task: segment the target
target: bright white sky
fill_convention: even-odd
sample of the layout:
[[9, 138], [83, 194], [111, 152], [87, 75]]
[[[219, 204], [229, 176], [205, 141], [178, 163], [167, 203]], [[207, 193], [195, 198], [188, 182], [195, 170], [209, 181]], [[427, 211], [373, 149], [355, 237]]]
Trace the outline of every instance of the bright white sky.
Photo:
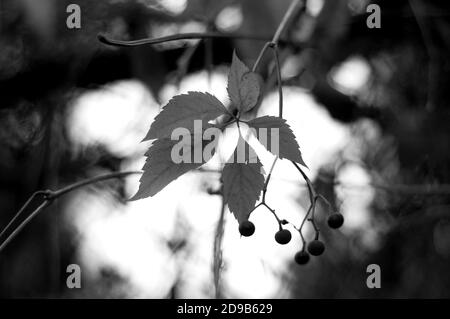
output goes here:
[[[78, 232], [80, 241], [79, 256], [83, 262], [83, 273], [87, 276], [94, 276], [105, 266], [113, 268], [128, 279], [128, 287], [124, 290], [129, 297], [165, 297], [175, 280], [180, 279], [180, 297], [190, 298], [213, 297], [211, 265], [214, 233], [220, 210], [220, 198], [205, 193], [205, 184], [217, 184], [218, 176], [190, 173], [178, 179], [161, 192], [157, 196], [124, 205], [114, 205], [109, 197], [89, 190], [82, 190], [72, 201], [67, 212], [68, 219]], [[105, 89], [85, 93], [74, 102], [70, 119], [70, 134], [80, 151], [87, 145], [99, 142], [118, 155], [137, 155], [136, 159], [125, 165], [123, 169], [141, 169], [148, 144], [140, 143], [158, 110], [156, 103], [144, 86], [134, 81], [124, 81], [112, 85]], [[279, 278], [301, 245], [297, 233], [293, 232], [293, 240], [286, 246], [277, 245], [273, 238], [278, 226], [269, 212], [262, 209], [251, 215], [256, 227], [256, 234], [249, 238], [241, 238], [237, 230], [237, 221], [227, 212], [223, 250], [225, 266], [222, 278], [226, 295], [234, 297], [263, 298], [275, 298], [289, 297], [289, 292]], [[305, 160], [310, 168], [309, 175], [313, 177], [321, 165], [328, 163], [334, 154], [346, 146], [350, 137], [349, 129], [331, 119], [327, 112], [315, 103], [308, 93], [296, 88], [284, 88], [284, 115], [296, 135]], [[298, 224], [304, 212], [295, 199], [304, 188], [300, 183], [300, 175], [289, 163], [279, 161], [270, 184], [267, 199], [281, 217]], [[227, 104], [225, 72], [216, 72], [212, 77], [212, 82], [208, 85], [206, 74], [202, 72], [187, 77], [181, 84], [181, 92], [176, 92], [174, 86], [168, 85], [163, 89], [161, 99], [164, 103], [173, 95], [191, 90], [208, 91]], [[340, 190], [343, 200], [343, 212], [347, 221], [344, 232], [367, 225], [367, 208], [373, 196], [370, 189], [362, 195]], [[361, 167], [348, 166], [339, 177], [365, 186], [371, 179]], [[165, 243], [166, 239], [187, 235], [189, 253], [173, 256]], [[358, 65], [350, 64], [350, 71], [342, 72], [334, 79], [342, 85], [351, 84], [351, 90], [356, 87]], [[276, 115], [278, 108], [278, 96], [272, 93], [264, 101], [259, 115]], [[127, 189], [130, 196], [137, 190], [139, 176], [127, 178]], [[259, 153], [267, 172], [273, 157], [267, 151]], [[366, 80], [364, 76], [359, 76], [361, 87]]]

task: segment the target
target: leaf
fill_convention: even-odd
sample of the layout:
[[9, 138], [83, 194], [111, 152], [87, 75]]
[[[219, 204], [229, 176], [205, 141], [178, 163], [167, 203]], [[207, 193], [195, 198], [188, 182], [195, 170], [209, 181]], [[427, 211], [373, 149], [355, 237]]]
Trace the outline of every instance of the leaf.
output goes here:
[[[255, 163], [252, 163], [247, 155], [247, 159], [246, 163], [239, 163], [233, 160], [226, 163], [222, 172], [223, 188], [224, 201], [228, 204], [229, 210], [232, 212], [239, 223], [245, 220], [247, 220], [250, 213], [255, 206], [256, 201], [257, 201], [264, 186], [264, 177], [262, 173], [262, 165], [257, 156]], [[240, 136], [237, 148], [231, 159], [236, 159], [237, 155], [236, 153], [239, 147], [239, 143], [244, 144], [245, 148], [252, 149]]]
[[262, 81], [261, 77], [257, 74], [253, 72], [250, 72], [243, 75], [241, 81], [240, 91], [241, 105], [241, 109], [244, 113], [250, 110], [257, 104], [260, 96], [260, 84]]
[[[307, 167], [303, 159], [297, 142], [295, 136], [290, 127], [286, 122], [286, 120], [278, 117], [270, 116], [265, 116], [251, 120], [248, 123], [249, 127], [255, 129], [253, 130], [261, 144], [265, 146], [268, 151], [278, 156], [282, 159], [284, 158], [298, 163], [306, 167]], [[275, 132], [270, 129], [278, 129], [278, 139], [276, 135], [272, 136]], [[278, 146], [273, 143], [278, 141]], [[271, 141], [273, 137], [274, 141]]]
[[175, 128], [186, 128], [191, 131], [193, 131], [194, 123], [195, 120], [200, 120], [206, 122], [216, 119], [219, 116], [228, 112], [224, 105], [215, 97], [211, 94], [191, 91], [187, 94], [183, 94], [173, 97], [163, 109], [155, 118], [144, 140], [145, 141], [158, 138], [169, 138]]
[[238, 58], [235, 52], [234, 52], [229, 74], [227, 90], [230, 98], [235, 107], [243, 113], [248, 111], [256, 105], [259, 99], [262, 79], [257, 73], [251, 72], [249, 68]]
[[[184, 136], [179, 140], [172, 140], [168, 138], [155, 140], [152, 145], [146, 153], [147, 159], [142, 169], [144, 172], [140, 179], [140, 184], [138, 192], [130, 200], [136, 200], [155, 195], [170, 183], [182, 175], [201, 166], [210, 159], [202, 156], [197, 162], [195, 159], [195, 151], [201, 151], [203, 156], [203, 151], [208, 144], [215, 143], [217, 146], [217, 140], [211, 141], [203, 140], [201, 136], [188, 134], [190, 135]], [[172, 154], [174, 147], [183, 148], [182, 157], [192, 158], [191, 163], [185, 162], [179, 162], [181, 157], [177, 157], [179, 153]], [[215, 148], [211, 148], [211, 155], [215, 152]]]

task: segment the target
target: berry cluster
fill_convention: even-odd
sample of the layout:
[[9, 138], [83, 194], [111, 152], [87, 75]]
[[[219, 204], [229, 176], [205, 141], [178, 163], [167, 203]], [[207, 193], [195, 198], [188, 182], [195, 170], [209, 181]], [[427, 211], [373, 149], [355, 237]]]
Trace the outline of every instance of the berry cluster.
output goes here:
[[[319, 234], [320, 233], [316, 232], [316, 236], [313, 241], [309, 242], [307, 246], [303, 245], [302, 250], [298, 251], [295, 255], [294, 259], [296, 263], [300, 265], [304, 265], [308, 263], [310, 259], [310, 255], [315, 256], [319, 256], [323, 254], [325, 250], [325, 246], [323, 242], [319, 240]], [[281, 224], [286, 225], [288, 222], [284, 220], [279, 222], [280, 229], [276, 232], [274, 237], [276, 242], [282, 245], [289, 243], [292, 238], [291, 232], [287, 229], [283, 229]], [[255, 230], [255, 225], [251, 221], [247, 220], [239, 223], [239, 231], [242, 236], [248, 237], [254, 234]], [[341, 227], [344, 222], [344, 218], [342, 214], [338, 213], [332, 213], [328, 218], [327, 223], [329, 227], [333, 229], [337, 229]]]

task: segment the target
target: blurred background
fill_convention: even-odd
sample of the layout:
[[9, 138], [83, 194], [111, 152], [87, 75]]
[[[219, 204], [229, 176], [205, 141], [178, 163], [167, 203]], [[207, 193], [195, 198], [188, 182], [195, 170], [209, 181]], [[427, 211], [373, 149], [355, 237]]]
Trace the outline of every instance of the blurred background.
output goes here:
[[[403, 0], [392, 1], [344, 0], [307, 0], [292, 22], [279, 43], [285, 102], [284, 115], [296, 135], [316, 188], [345, 216], [346, 224], [337, 232], [326, 227], [327, 208], [322, 206], [316, 214], [326, 246], [325, 254], [302, 267], [295, 264], [292, 257], [301, 247], [300, 237], [293, 231], [293, 240], [286, 246], [277, 245], [273, 237], [278, 227], [270, 213], [260, 208], [251, 216], [257, 230], [253, 237], [240, 238], [235, 218], [225, 209], [222, 220], [222, 198], [217, 193], [220, 175], [212, 162], [206, 171], [187, 173], [154, 197], [134, 202], [126, 201], [137, 190], [139, 176], [135, 175], [93, 185], [68, 194], [43, 211], [0, 255], [0, 297], [113, 298], [313, 298], [450, 298], [450, 96], [449, 87], [450, 13], [445, 1]], [[141, 169], [148, 144], [140, 143], [160, 109], [173, 95], [193, 90], [211, 92], [227, 105], [226, 81], [233, 50], [249, 65], [253, 64], [265, 41], [271, 39], [291, 0], [0, 0], [0, 228], [4, 227], [33, 192], [40, 189], [55, 189], [86, 178], [111, 172]], [[299, 225], [309, 203], [304, 181], [292, 165], [279, 161], [270, 184], [267, 200], [280, 216]], [[97, 41], [98, 32], [120, 40], [151, 38], [187, 32], [214, 32], [230, 36], [206, 40], [184, 40], [130, 48], [116, 48]], [[272, 54], [267, 54], [259, 69], [266, 81], [265, 99], [254, 115], [277, 115], [278, 101]], [[373, 262], [381, 267], [381, 289], [366, 288], [366, 267]], [[82, 289], [68, 289], [66, 267], [75, 263], [82, 269]], [[371, 2], [381, 5], [381, 29], [368, 29], [366, 8]], [[81, 7], [81, 30], [66, 27], [67, 5], [74, 3]], [[267, 172], [273, 157], [260, 153]]]

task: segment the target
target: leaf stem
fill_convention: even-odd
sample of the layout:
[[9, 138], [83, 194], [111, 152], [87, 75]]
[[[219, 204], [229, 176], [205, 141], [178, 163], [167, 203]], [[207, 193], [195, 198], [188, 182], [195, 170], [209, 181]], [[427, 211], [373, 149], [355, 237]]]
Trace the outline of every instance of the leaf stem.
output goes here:
[[261, 61], [265, 53], [270, 46], [271, 44], [271, 42], [269, 41], [265, 43], [258, 56], [252, 68], [252, 72], [256, 72], [257, 68]]
[[225, 222], [225, 202], [223, 196], [222, 196], [220, 216], [216, 228], [214, 240], [213, 255], [213, 269], [215, 292], [215, 296], [218, 300], [221, 296], [220, 274], [223, 266], [222, 250], [221, 248], [222, 246], [223, 238]]
[[259, 54], [259, 55], [252, 69], [254, 73], [255, 72], [262, 58], [269, 47], [277, 46], [280, 41], [280, 39], [281, 35], [286, 28], [292, 17], [295, 13], [296, 11], [299, 7], [299, 4], [303, 1], [301, 0], [293, 0], [290, 5], [278, 27], [271, 41], [266, 42]]
[[273, 51], [276, 67], [277, 81], [279, 100], [279, 117], [283, 119], [283, 93], [282, 86], [281, 69], [279, 59], [278, 49], [278, 45], [276, 44], [272, 46], [271, 47]]
[[279, 226], [279, 229], [282, 230], [282, 224], [280, 219], [277, 214], [276, 214], [274, 209], [271, 208], [268, 204], [264, 203], [261, 204], [264, 205], [273, 215], [276, 219]]
[[307, 185], [308, 190], [311, 204], [313, 202], [315, 197], [316, 197], [316, 193], [312, 182], [297, 163], [293, 161], [291, 161], [292, 163], [297, 169], [301, 174]]
[[270, 170], [266, 179], [263, 189], [262, 202], [265, 202], [268, 185], [273, 171], [276, 163], [278, 159], [278, 157], [277, 155], [273, 162], [271, 166]]
[[[293, 0], [290, 5], [278, 27], [271, 41], [265, 43], [258, 56], [253, 66], [252, 71], [256, 72], [257, 68], [261, 61], [267, 49], [271, 48], [274, 53], [275, 62], [275, 66], [277, 74], [277, 79], [279, 98], [279, 117], [282, 118], [283, 116], [283, 97], [282, 86], [281, 73], [278, 52], [278, 43], [280, 39], [281, 34], [287, 27], [288, 23], [294, 14], [299, 5], [302, 0]], [[272, 164], [264, 185], [263, 189], [263, 193], [261, 202], [255, 209], [261, 205], [263, 205], [271, 211], [277, 220], [280, 229], [282, 229], [282, 225], [281, 221], [276, 214], [274, 210], [267, 205], [266, 200], [266, 196], [268, 185], [270, 181], [272, 173], [278, 159], [277, 155]]]

